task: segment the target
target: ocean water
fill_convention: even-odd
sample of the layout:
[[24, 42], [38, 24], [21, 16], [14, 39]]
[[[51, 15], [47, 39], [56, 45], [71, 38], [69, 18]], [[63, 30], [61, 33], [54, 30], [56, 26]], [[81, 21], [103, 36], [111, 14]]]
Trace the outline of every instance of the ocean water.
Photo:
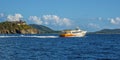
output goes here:
[[84, 37], [77, 37], [67, 38], [59, 37], [58, 35], [54, 34], [40, 34], [38, 35], [0, 35], [0, 60], [120, 60], [120, 35], [118, 34], [89, 34]]

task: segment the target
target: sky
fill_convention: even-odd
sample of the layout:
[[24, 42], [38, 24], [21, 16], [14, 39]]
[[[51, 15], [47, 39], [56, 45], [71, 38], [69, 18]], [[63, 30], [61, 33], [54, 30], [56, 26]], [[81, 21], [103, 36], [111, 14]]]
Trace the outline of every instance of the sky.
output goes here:
[[71, 29], [75, 29], [73, 28], [79, 27], [84, 30], [89, 31], [97, 31], [103, 29], [119, 29], [120, 27], [120, 0], [0, 0], [0, 22], [7, 21], [5, 20], [12, 21], [16, 21], [21, 19], [25, 21], [29, 24], [33, 24], [44, 25], [51, 28], [51, 29], [56, 30]]

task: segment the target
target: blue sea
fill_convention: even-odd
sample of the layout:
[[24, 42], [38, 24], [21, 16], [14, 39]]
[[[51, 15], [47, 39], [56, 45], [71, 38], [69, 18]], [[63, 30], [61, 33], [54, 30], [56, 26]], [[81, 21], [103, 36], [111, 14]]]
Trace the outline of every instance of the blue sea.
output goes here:
[[12, 34], [8, 35], [0, 35], [0, 60], [120, 60], [120, 34], [88, 34], [84, 37], [76, 37], [66, 38], [60, 37], [56, 34], [45, 34], [31, 35], [27, 35]]

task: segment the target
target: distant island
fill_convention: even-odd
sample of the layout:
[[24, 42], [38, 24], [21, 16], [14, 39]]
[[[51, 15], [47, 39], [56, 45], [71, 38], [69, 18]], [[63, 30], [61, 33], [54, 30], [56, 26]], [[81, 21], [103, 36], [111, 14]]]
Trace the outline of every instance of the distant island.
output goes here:
[[28, 25], [27, 23], [26, 25], [26, 22], [21, 20], [19, 21], [9, 21], [1, 22], [0, 25], [0, 34], [34, 34], [47, 33], [54, 33], [58, 31], [55, 31], [45, 26], [33, 24]]
[[[60, 33], [60, 31], [56, 31], [51, 29], [48, 27], [42, 25], [32, 24], [28, 24], [24, 21], [20, 20], [21, 21], [10, 21], [0, 22], [0, 34], [39, 34], [52, 33], [58, 33], [56, 34]], [[99, 31], [93, 32], [88, 32], [88, 34], [120, 34], [120, 29], [104, 29]]]
[[0, 34], [35, 34], [40, 33], [38, 30], [28, 25], [27, 25], [25, 21], [19, 20], [21, 21], [9, 21], [1, 22], [0, 25]]
[[90, 33], [95, 34], [120, 34], [120, 29], [105, 29], [98, 31], [94, 32], [90, 32]]

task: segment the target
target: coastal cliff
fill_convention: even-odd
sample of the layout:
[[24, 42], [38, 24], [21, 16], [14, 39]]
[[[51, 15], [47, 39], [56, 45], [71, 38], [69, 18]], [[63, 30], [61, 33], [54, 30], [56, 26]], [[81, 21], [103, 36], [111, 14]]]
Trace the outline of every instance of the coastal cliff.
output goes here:
[[40, 33], [38, 30], [26, 24], [26, 22], [22, 21], [15, 21], [9, 22], [11, 21], [7, 21], [5, 22], [1, 22], [0, 25], [0, 34], [36, 34]]

